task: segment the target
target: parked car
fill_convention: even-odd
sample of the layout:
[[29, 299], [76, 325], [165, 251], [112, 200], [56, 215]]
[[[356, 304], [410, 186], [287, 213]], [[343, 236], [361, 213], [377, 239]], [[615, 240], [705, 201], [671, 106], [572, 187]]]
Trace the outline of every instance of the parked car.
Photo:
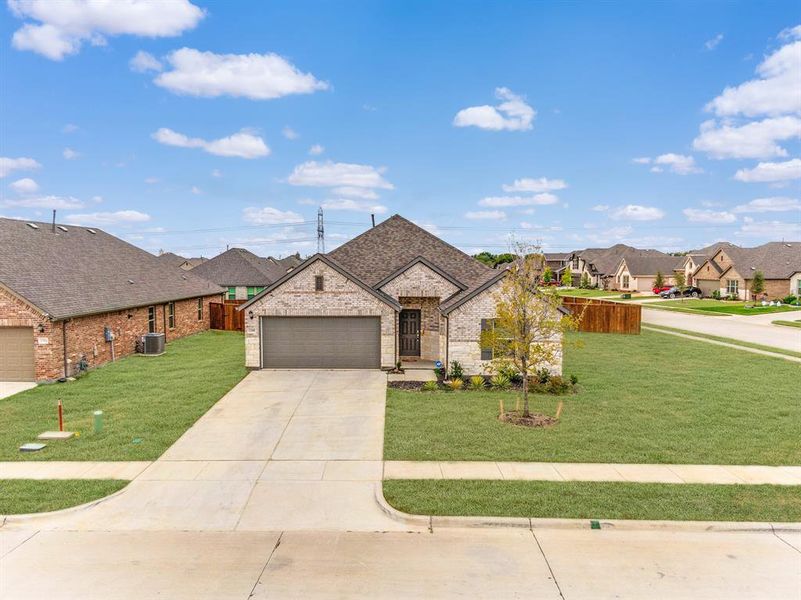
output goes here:
[[698, 298], [702, 297], [702, 289], [692, 286], [684, 288], [680, 288], [676, 286], [671, 286], [668, 290], [662, 291], [659, 295], [663, 298], [669, 298], [671, 299], [681, 297], [687, 297]]
[[664, 285], [660, 287], [655, 286], [652, 290], [652, 292], [656, 295], [660, 295], [662, 292], [669, 291], [673, 286], [668, 285]]

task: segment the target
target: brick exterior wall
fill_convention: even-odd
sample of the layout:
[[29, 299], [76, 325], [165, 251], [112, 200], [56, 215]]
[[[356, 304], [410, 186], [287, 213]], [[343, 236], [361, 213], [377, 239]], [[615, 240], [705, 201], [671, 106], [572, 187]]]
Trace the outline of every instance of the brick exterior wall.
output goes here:
[[[258, 369], [261, 365], [259, 324], [261, 316], [379, 316], [381, 321], [381, 366], [390, 369], [395, 365], [397, 314], [395, 310], [323, 262], [318, 260], [296, 274], [276, 289], [258, 299], [245, 310], [254, 314], [253, 318], [245, 317], [246, 367]], [[323, 276], [324, 291], [315, 291], [315, 278], [318, 274]]]
[[[66, 321], [67, 353], [67, 365], [68, 375], [73, 375], [81, 358], [85, 358], [90, 369], [99, 366], [111, 360], [111, 344], [104, 340], [104, 327], [110, 327], [115, 335], [114, 347], [116, 359], [131, 354], [135, 351], [135, 342], [142, 335], [148, 332], [148, 307], [140, 307], [126, 310], [74, 318]], [[15, 296], [0, 288], [0, 326], [34, 326], [34, 345], [36, 372], [36, 379], [40, 381], [53, 380], [64, 376], [64, 321], [51, 321], [37, 310]], [[197, 317], [197, 297], [175, 302], [175, 327], [167, 330], [167, 341], [209, 329], [209, 302], [219, 302], [220, 295], [203, 297], [203, 318], [199, 321]], [[156, 331], [164, 332], [164, 317], [167, 305], [156, 305]]]
[[380, 290], [396, 299], [403, 297], [434, 297], [439, 298], [440, 302], [451, 296], [460, 289], [423, 264], [417, 263], [383, 286]]

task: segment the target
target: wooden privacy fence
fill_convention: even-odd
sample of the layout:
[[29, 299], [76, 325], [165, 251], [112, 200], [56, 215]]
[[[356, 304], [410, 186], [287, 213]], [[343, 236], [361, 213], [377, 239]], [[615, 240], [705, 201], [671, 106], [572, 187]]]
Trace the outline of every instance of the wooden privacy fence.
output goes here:
[[588, 298], [567, 297], [563, 298], [563, 306], [580, 319], [578, 330], [582, 332], [614, 333], [621, 334], [640, 334], [641, 316], [641, 306], [635, 304]]
[[227, 301], [224, 303], [210, 303], [210, 327], [213, 329], [236, 331], [244, 331], [244, 312], [237, 310], [237, 306], [245, 301]]

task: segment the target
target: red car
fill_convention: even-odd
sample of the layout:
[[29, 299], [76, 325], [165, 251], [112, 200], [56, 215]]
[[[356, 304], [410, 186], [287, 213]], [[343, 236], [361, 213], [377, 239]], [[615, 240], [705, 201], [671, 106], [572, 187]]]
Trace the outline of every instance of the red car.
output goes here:
[[662, 287], [658, 287], [654, 286], [652, 290], [655, 295], [659, 295], [662, 292], [670, 290], [673, 286], [669, 285], [663, 285]]

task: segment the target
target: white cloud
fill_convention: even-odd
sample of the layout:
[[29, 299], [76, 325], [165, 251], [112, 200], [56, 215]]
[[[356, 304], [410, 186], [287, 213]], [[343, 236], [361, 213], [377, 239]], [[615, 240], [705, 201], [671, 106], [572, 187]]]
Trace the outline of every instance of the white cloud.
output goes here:
[[144, 182], [149, 185], [153, 185], [159, 183], [160, 179], [156, 177], [149, 177], [145, 178]]
[[733, 223], [736, 219], [736, 216], [730, 212], [726, 211], [715, 211], [707, 209], [701, 209], [687, 208], [682, 211], [689, 222], [698, 223], [721, 224]]
[[452, 124], [457, 127], [465, 127], [472, 126], [495, 131], [505, 130], [514, 131], [523, 131], [532, 129], [532, 122], [537, 112], [526, 103], [524, 98], [504, 87], [500, 87], [495, 89], [495, 97], [502, 101], [496, 106], [483, 105], [465, 108], [457, 112]]
[[0, 157], [0, 179], [5, 177], [14, 171], [19, 170], [34, 170], [40, 168], [42, 165], [33, 159], [25, 157], [16, 158]]
[[649, 221], [662, 219], [665, 215], [664, 211], [655, 207], [649, 207], [638, 205], [629, 204], [615, 210], [612, 214], [613, 219], [639, 221]]
[[68, 147], [63, 150], [62, 155], [64, 159], [69, 160], [74, 160], [80, 157], [80, 153], [71, 148]]
[[222, 171], [218, 169], [213, 169], [211, 172], [211, 176], [217, 178], [221, 178], [223, 175]]
[[52, 60], [62, 60], [65, 56], [77, 53], [85, 41], [93, 45], [106, 45], [105, 36], [130, 35], [149, 37], [173, 37], [193, 28], [205, 15], [205, 11], [186, 0], [172, 0], [168, 2], [144, 2], [140, 0], [114, 0], [114, 2], [98, 0], [60, 0], [54, 3], [50, 0], [8, 0], [9, 8], [16, 17], [35, 21], [39, 23], [26, 22], [12, 36], [12, 46], [17, 49], [36, 52]]
[[393, 185], [384, 179], [383, 174], [386, 169], [360, 164], [309, 161], [295, 167], [287, 180], [291, 185], [317, 187], [343, 187], [389, 189], [394, 189]]
[[797, 25], [795, 26], [786, 28], [779, 33], [778, 37], [782, 40], [801, 39], [801, 25]]
[[129, 66], [132, 71], [140, 73], [144, 73], [149, 71], [158, 72], [162, 71], [163, 67], [162, 63], [151, 54], [140, 50], [136, 54], [129, 62]]
[[292, 211], [283, 211], [272, 207], [266, 206], [264, 207], [248, 207], [243, 210], [243, 219], [247, 222], [255, 224], [285, 224], [300, 223], [305, 219], [299, 214]]
[[702, 123], [699, 136], [693, 141], [693, 149], [708, 153], [712, 158], [720, 159], [729, 158], [760, 158], [783, 157], [787, 155], [787, 151], [776, 142], [801, 137], [801, 119], [793, 116], [785, 116], [756, 121], [740, 126], [736, 126], [726, 122], [719, 124], [712, 119]]
[[665, 167], [669, 168], [671, 172], [682, 175], [703, 172], [695, 163], [695, 159], [691, 156], [672, 153], [666, 153], [654, 158], [646, 157], [634, 158], [633, 162], [639, 164], [652, 164], [650, 171], [656, 173], [663, 172]]
[[795, 198], [783, 197], [768, 197], [764, 198], [757, 198], [745, 204], [736, 206], [733, 210], [736, 213], [757, 213], [772, 212], [801, 211], [801, 201]]
[[192, 138], [167, 128], [161, 128], [150, 136], [161, 144], [186, 148], [201, 148], [206, 152], [214, 155], [250, 159], [266, 156], [270, 154], [270, 150], [261, 137], [252, 134], [244, 130], [226, 137], [209, 141], [199, 138]]
[[330, 199], [326, 200], [321, 203], [322, 208], [330, 210], [340, 210], [362, 212], [381, 214], [387, 212], [387, 207], [380, 204], [376, 204], [363, 200], [359, 200], [348, 198], [342, 198], [338, 199]]
[[206, 97], [216, 97], [224, 95], [260, 100], [274, 99], [293, 94], [306, 94], [328, 89], [330, 84], [317, 80], [311, 73], [303, 73], [284, 58], [276, 54], [218, 54], [187, 48], [182, 48], [167, 55], [166, 60], [172, 68], [156, 76], [155, 83], [175, 93]]
[[200, 195], [203, 193], [201, 189], [200, 188], [196, 186], [192, 186], [191, 188], [191, 192], [196, 195]]
[[315, 156], [322, 154], [325, 150], [325, 149], [322, 145], [318, 144], [315, 144], [310, 147], [309, 152], [310, 155]]
[[801, 234], [801, 222], [765, 221], [756, 221], [750, 217], [743, 217], [743, 224], [737, 234], [745, 236], [760, 236], [772, 239], [785, 238], [793, 238]]
[[711, 39], [706, 41], [704, 45], [707, 50], [714, 50], [719, 44], [723, 40], [724, 36], [721, 32]]
[[39, 190], [39, 186], [36, 181], [30, 178], [22, 178], [10, 184], [9, 187], [18, 193], [23, 194], [29, 194], [37, 192]]
[[103, 201], [103, 197], [99, 195], [96, 195], [92, 197], [92, 201], [96, 203], [102, 203]]
[[372, 200], [377, 199], [379, 196], [373, 189], [344, 186], [342, 187], [337, 187], [332, 189], [332, 193], [341, 196], [349, 197]]
[[85, 205], [83, 202], [73, 197], [64, 197], [52, 195], [37, 197], [27, 197], [13, 200], [7, 199], [3, 201], [3, 205], [8, 207], [31, 208], [54, 209], [65, 210], [81, 208]]
[[294, 140], [298, 138], [299, 134], [289, 126], [285, 126], [282, 130], [282, 134], [286, 139], [290, 140]]
[[494, 210], [492, 211], [470, 211], [465, 214], [465, 218], [473, 220], [502, 220], [506, 219], [506, 214], [504, 211]]
[[97, 225], [111, 225], [146, 222], [151, 219], [151, 215], [134, 210], [123, 210], [112, 212], [98, 212], [82, 214], [74, 214], [66, 216], [66, 221], [71, 224], [88, 226]]
[[479, 201], [479, 205], [489, 207], [514, 207], [538, 205], [548, 205], [558, 203], [558, 197], [553, 194], [547, 193], [542, 193], [531, 196], [524, 197], [518, 196], [509, 196], [487, 197], [483, 198]]
[[564, 189], [568, 187], [567, 183], [563, 180], [559, 179], [550, 179], [543, 177], [537, 179], [529, 178], [515, 179], [513, 184], [505, 184], [501, 186], [504, 192], [533, 192], [535, 193], [552, 191]]
[[62, 133], [66, 134], [70, 134], [75, 132], [79, 130], [79, 127], [76, 125], [71, 123], [67, 123], [62, 129]]
[[765, 59], [756, 69], [758, 77], [735, 87], [726, 87], [720, 95], [707, 104], [706, 109], [720, 116], [731, 116], [742, 115], [752, 117], [762, 115], [774, 116], [784, 114], [801, 113], [801, 96], [798, 92], [798, 74], [801, 70], [801, 40], [784, 45]]
[[801, 159], [796, 158], [783, 162], [761, 162], [755, 167], [751, 169], [741, 169], [736, 172], [735, 179], [745, 182], [779, 182], [797, 179], [801, 179]]
[[603, 204], [600, 204], [593, 206], [591, 210], [598, 212], [605, 212], [609, 210], [609, 205]]

